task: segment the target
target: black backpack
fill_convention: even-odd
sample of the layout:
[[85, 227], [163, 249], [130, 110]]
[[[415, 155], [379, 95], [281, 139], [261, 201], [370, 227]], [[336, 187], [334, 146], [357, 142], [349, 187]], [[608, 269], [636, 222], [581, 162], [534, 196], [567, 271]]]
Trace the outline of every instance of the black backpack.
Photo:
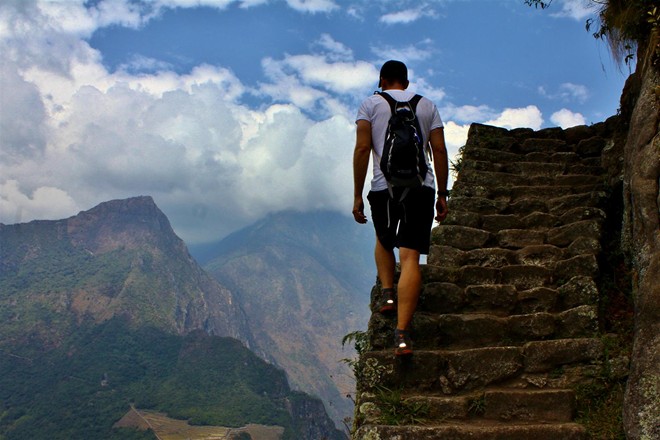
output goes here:
[[408, 188], [422, 186], [428, 170], [426, 159], [426, 149], [423, 143], [423, 138], [416, 114], [416, 108], [421, 96], [416, 94], [410, 101], [397, 101], [387, 93], [376, 92], [390, 103], [391, 115], [388, 124], [383, 152], [380, 161], [380, 166], [392, 195], [392, 188], [401, 187]]

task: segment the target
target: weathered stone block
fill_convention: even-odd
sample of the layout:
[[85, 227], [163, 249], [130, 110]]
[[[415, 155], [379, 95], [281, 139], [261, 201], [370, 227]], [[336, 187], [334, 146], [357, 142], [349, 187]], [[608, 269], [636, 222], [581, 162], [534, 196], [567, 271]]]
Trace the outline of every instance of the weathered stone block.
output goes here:
[[595, 136], [590, 138], [582, 140], [578, 144], [576, 148], [576, 152], [582, 157], [595, 156], [599, 156], [604, 148], [606, 144], [606, 140], [599, 136]]
[[432, 245], [427, 259], [427, 264], [439, 266], [458, 267], [464, 264], [466, 252], [450, 246], [442, 245]]
[[485, 418], [509, 422], [519, 421], [524, 422], [538, 421], [545, 422], [567, 422], [573, 420], [575, 394], [570, 390], [487, 390], [484, 395]]
[[443, 345], [454, 346], [459, 346], [462, 348], [473, 348], [496, 344], [506, 336], [507, 332], [507, 323], [505, 319], [486, 314], [455, 314], [453, 315], [443, 315], [438, 317], [437, 324], [440, 334], [439, 338]]
[[538, 266], [516, 265], [501, 268], [501, 283], [513, 285], [520, 290], [525, 290], [533, 288], [546, 286], [550, 281], [550, 271], [546, 268]]
[[603, 177], [599, 175], [579, 174], [568, 174], [566, 175], [561, 175], [557, 176], [553, 179], [556, 184], [575, 187], [576, 186], [590, 186], [596, 190], [604, 184]]
[[525, 228], [530, 229], [541, 230], [545, 230], [549, 228], [555, 227], [559, 225], [559, 220], [557, 216], [543, 212], [533, 212], [523, 217], [521, 220]]
[[501, 267], [516, 263], [516, 258], [515, 251], [507, 249], [493, 248], [482, 248], [480, 249], [476, 249], [466, 252], [463, 260], [465, 265], [469, 265], [493, 267]]
[[543, 287], [524, 290], [518, 294], [518, 306], [521, 313], [527, 313], [548, 312], [554, 310], [557, 305], [559, 293], [555, 290]]
[[517, 299], [517, 292], [514, 286], [510, 285], [475, 285], [466, 287], [465, 292], [467, 303], [470, 310], [485, 311], [501, 311], [510, 313], [515, 307]]
[[484, 215], [482, 219], [482, 229], [492, 232], [495, 232], [506, 229], [520, 229], [524, 226], [521, 220], [517, 215], [508, 214], [510, 215], [500, 215], [497, 214], [493, 215]]
[[570, 279], [569, 281], [558, 288], [558, 292], [560, 296], [560, 301], [564, 309], [568, 309], [583, 305], [593, 305], [597, 304], [598, 298], [598, 289], [593, 279], [587, 276], [577, 276]]
[[546, 242], [553, 245], [561, 247], [567, 247], [574, 241], [580, 238], [590, 238], [598, 240], [601, 234], [601, 229], [600, 222], [596, 220], [585, 220], [554, 228], [548, 231], [547, 234]]
[[450, 209], [446, 219], [443, 221], [442, 225], [456, 225], [469, 227], [478, 228], [480, 224], [480, 216], [478, 212], [472, 212], [461, 210], [454, 210], [452, 202], [449, 202]]
[[599, 359], [603, 353], [603, 347], [600, 340], [591, 338], [581, 338], [579, 339], [562, 339], [546, 341], [537, 341], [526, 343], [523, 349], [525, 368], [525, 372], [539, 372], [550, 371], [557, 367], [569, 364], [582, 363], [590, 363]]
[[551, 264], [564, 258], [564, 251], [556, 246], [550, 245], [536, 245], [532, 246], [528, 246], [518, 250], [516, 253], [517, 259], [517, 263], [522, 265], [547, 266], [551, 265]]
[[563, 164], [536, 162], [515, 162], [511, 163], [506, 163], [502, 165], [502, 171], [511, 173], [522, 174], [531, 177], [553, 177], [562, 174], [565, 168]]
[[460, 273], [459, 268], [428, 265], [422, 265], [421, 267], [422, 279], [423, 283], [439, 282], [456, 283], [459, 279]]
[[606, 199], [607, 195], [603, 192], [589, 192], [589, 193], [570, 195], [551, 199], [546, 202], [550, 213], [556, 215], [560, 215], [574, 208], [583, 207], [596, 207], [601, 206]]
[[460, 284], [465, 285], [488, 284], [498, 284], [500, 276], [498, 269], [478, 266], [465, 266], [460, 269]]
[[386, 425], [362, 425], [353, 436], [353, 440], [443, 440], [447, 439], [456, 440], [546, 440], [587, 440], [588, 436], [584, 427], [576, 423], [546, 424], [532, 424], [484, 426], [449, 423], [435, 426], [407, 425], [398, 426]]
[[501, 151], [483, 148], [469, 148], [464, 151], [464, 159], [471, 160], [485, 161], [497, 163], [501, 163], [514, 162], [520, 160], [520, 156], [517, 154]]
[[548, 139], [530, 138], [522, 142], [520, 149], [522, 153], [539, 152], [560, 151], [568, 149], [566, 142], [562, 140], [554, 139]]
[[419, 301], [418, 310], [425, 311], [431, 311], [435, 313], [456, 313], [462, 310], [465, 305], [466, 298], [464, 289], [455, 284], [442, 282], [434, 282], [423, 285]]
[[558, 337], [564, 338], [587, 337], [592, 337], [598, 332], [598, 311], [596, 306], [588, 305], [583, 305], [565, 311], [557, 315], [557, 329]]
[[592, 254], [587, 254], [583, 255], [579, 255], [566, 260], [556, 262], [554, 265], [553, 276], [555, 280], [565, 280], [570, 279], [576, 276], [589, 276], [593, 277], [597, 275], [599, 269], [596, 257]]
[[466, 183], [470, 186], [483, 186], [488, 188], [505, 187], [509, 187], [528, 184], [527, 178], [522, 175], [500, 172], [469, 170], [461, 170], [460, 178], [460, 182]]
[[591, 126], [581, 125], [573, 127], [564, 130], [564, 135], [567, 143], [574, 145], [584, 139], [590, 138], [594, 135], [594, 131]]
[[577, 207], [570, 210], [560, 215], [559, 219], [563, 225], [567, 225], [573, 223], [585, 220], [596, 220], [600, 222], [604, 221], [606, 216], [605, 212], [601, 209], [593, 207]]
[[540, 245], [544, 243], [545, 237], [545, 233], [539, 231], [522, 229], [512, 229], [508, 230], [499, 231], [496, 235], [496, 239], [499, 245], [504, 248], [513, 248], [518, 249], [534, 245]]
[[[521, 199], [514, 202], [508, 207], [507, 211], [515, 213], [519, 215], [524, 216], [536, 212], [546, 212], [548, 211], [546, 203], [544, 200], [534, 199]], [[498, 211], [504, 213], [504, 210]]]
[[598, 255], [601, 250], [601, 246], [599, 241], [594, 238], [582, 237], [577, 239], [570, 244], [568, 248], [568, 255], [574, 256], [588, 254]]
[[548, 313], [542, 312], [523, 315], [515, 315], [508, 318], [509, 328], [509, 333], [512, 339], [519, 341], [527, 341], [547, 338], [551, 336], [555, 333], [556, 328], [554, 316]]
[[580, 162], [580, 157], [576, 153], [568, 151], [563, 152], [557, 152], [550, 154], [549, 161], [557, 163], [570, 164]]
[[444, 391], [454, 392], [462, 390], [476, 389], [511, 378], [521, 371], [523, 365], [523, 361], [520, 349], [516, 347], [492, 347], [446, 353], [447, 366], [443, 373], [445, 385]]
[[458, 249], [467, 250], [484, 247], [490, 238], [490, 233], [486, 231], [479, 229], [455, 225], [442, 225], [433, 229], [432, 234], [432, 239], [435, 244], [450, 246]]
[[465, 197], [453, 196], [448, 200], [450, 213], [454, 209], [461, 211], [466, 211], [476, 213], [483, 215], [492, 214], [497, 214], [503, 211], [507, 206], [507, 201], [502, 201], [490, 200], [485, 198], [473, 197]]

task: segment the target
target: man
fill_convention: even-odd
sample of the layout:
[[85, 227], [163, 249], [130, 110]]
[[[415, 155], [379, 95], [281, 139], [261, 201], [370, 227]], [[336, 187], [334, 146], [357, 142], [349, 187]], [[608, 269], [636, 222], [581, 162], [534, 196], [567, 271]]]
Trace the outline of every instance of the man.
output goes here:
[[[388, 101], [377, 93], [362, 102], [356, 120], [357, 129], [353, 162], [354, 182], [354, 197], [353, 214], [356, 221], [361, 224], [368, 223], [364, 211], [363, 190], [368, 168], [370, 152], [373, 157], [373, 178], [368, 196], [376, 235], [375, 258], [381, 289], [377, 303], [376, 311], [384, 313], [397, 311], [397, 322], [395, 333], [395, 355], [412, 355], [412, 343], [410, 337], [410, 325], [421, 290], [420, 255], [429, 253], [431, 229], [434, 217], [434, 204], [437, 211], [435, 218], [439, 223], [447, 217], [447, 193], [448, 161], [442, 122], [436, 106], [429, 100], [423, 97], [417, 104], [416, 113], [424, 147], [429, 145], [433, 161], [430, 167], [428, 155], [425, 153], [428, 169], [422, 186], [410, 188], [400, 201], [401, 191], [397, 188], [389, 188], [380, 166], [391, 109]], [[409, 84], [407, 68], [403, 62], [390, 60], [381, 67], [379, 87], [397, 101], [409, 101], [415, 94], [406, 90]], [[393, 247], [399, 247], [401, 272], [395, 297], [394, 282], [396, 260]], [[435, 203], [436, 181], [438, 190]]]

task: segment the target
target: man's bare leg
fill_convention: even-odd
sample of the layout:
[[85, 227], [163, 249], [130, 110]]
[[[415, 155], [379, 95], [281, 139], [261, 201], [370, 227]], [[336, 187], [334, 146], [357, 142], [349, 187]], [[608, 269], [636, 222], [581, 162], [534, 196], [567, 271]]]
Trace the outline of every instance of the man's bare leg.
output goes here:
[[407, 330], [412, 320], [412, 317], [415, 311], [420, 294], [421, 286], [421, 276], [419, 260], [420, 254], [418, 251], [407, 248], [400, 248], [399, 252], [401, 265], [401, 272], [398, 284], [398, 297], [397, 328], [401, 330]]
[[378, 275], [382, 288], [394, 288], [394, 278], [396, 262], [395, 256], [393, 250], [389, 250], [382, 246], [382, 245], [378, 239], [376, 239], [375, 254], [375, 259]]

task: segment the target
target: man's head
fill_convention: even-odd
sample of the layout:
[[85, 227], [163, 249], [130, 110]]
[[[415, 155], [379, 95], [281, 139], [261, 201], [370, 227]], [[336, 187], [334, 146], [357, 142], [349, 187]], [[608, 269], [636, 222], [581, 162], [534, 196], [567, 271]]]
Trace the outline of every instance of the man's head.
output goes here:
[[409, 86], [407, 67], [402, 61], [390, 60], [385, 62], [381, 68], [380, 73], [379, 87], [399, 85], [405, 89]]

